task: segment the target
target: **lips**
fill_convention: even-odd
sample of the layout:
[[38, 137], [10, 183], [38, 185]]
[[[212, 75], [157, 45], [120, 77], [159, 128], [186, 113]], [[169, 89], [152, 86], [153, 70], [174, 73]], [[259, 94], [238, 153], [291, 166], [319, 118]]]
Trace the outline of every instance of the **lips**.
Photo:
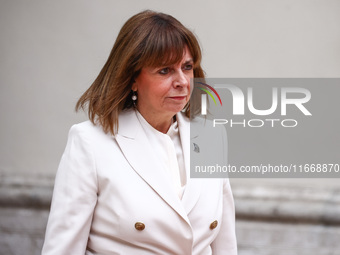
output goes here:
[[181, 100], [186, 99], [187, 96], [186, 95], [184, 96], [175, 96], [169, 97], [172, 99], [177, 100]]

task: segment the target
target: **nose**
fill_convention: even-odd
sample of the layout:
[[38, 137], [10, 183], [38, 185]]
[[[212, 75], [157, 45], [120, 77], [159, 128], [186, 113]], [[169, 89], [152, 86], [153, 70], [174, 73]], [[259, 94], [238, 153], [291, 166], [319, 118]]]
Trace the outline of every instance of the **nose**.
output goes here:
[[177, 87], [185, 87], [189, 86], [190, 82], [190, 77], [187, 76], [183, 71], [183, 70], [179, 69], [181, 70], [178, 70], [177, 74], [174, 81], [174, 86]]

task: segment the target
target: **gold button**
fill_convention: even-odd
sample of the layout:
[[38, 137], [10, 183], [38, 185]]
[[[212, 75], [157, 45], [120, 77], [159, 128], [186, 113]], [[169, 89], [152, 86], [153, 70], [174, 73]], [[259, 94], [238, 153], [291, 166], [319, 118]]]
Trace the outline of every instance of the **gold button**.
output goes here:
[[214, 221], [210, 224], [210, 229], [212, 230], [216, 228], [218, 224], [218, 221], [216, 220]]
[[135, 229], [136, 229], [140, 231], [144, 230], [145, 228], [145, 224], [141, 222], [136, 222], [135, 225]]

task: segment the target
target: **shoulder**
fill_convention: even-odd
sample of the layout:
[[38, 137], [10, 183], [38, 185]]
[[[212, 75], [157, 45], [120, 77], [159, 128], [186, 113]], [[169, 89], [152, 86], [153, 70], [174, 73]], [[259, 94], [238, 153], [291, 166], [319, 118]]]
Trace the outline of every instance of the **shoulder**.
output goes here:
[[[69, 137], [81, 137], [84, 139], [91, 139], [95, 141], [97, 140], [99, 141], [103, 139], [107, 139], [111, 140], [116, 137], [109, 132], [105, 132], [102, 126], [98, 123], [94, 123], [89, 120], [73, 125], [70, 129], [69, 133]], [[118, 133], [122, 133], [129, 132], [130, 128], [135, 133], [136, 124], [137, 120], [135, 112], [132, 108], [127, 110], [124, 110], [119, 114], [118, 119]]]
[[92, 134], [90, 135], [96, 134], [100, 134], [104, 133], [104, 132], [101, 126], [97, 124], [97, 125], [88, 120], [77, 124], [74, 124], [70, 129], [69, 134], [72, 135], [83, 135]]
[[110, 133], [105, 133], [101, 125], [92, 123], [90, 120], [75, 124], [70, 128], [68, 135], [68, 141], [71, 142], [78, 142], [83, 144], [94, 145], [99, 143], [102, 141], [108, 140], [112, 137]]
[[72, 125], [71, 129], [70, 130], [70, 131], [75, 132], [84, 132], [93, 130], [96, 126], [97, 125], [95, 125], [90, 121], [88, 120], [86, 121]]

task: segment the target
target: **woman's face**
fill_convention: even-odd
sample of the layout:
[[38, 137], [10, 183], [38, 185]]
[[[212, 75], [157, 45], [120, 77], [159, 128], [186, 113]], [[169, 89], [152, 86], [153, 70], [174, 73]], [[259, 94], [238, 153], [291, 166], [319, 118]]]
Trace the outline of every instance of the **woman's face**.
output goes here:
[[185, 48], [182, 60], [178, 63], [174, 65], [155, 68], [151, 67], [147, 67], [143, 68], [133, 84], [132, 89], [137, 92], [138, 96], [137, 103], [137, 109], [146, 119], [148, 115], [155, 117], [170, 117], [170, 118], [178, 112], [182, 110], [189, 100], [190, 96], [190, 79], [193, 78], [193, 60], [191, 54], [187, 48]]

